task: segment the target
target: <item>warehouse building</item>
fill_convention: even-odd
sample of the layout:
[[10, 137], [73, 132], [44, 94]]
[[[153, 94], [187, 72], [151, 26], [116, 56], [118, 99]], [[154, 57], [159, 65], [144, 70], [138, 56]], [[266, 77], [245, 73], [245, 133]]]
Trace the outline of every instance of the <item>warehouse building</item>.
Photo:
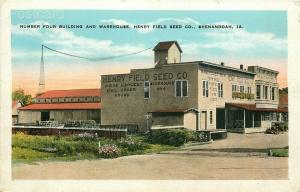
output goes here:
[[195, 130], [218, 129], [227, 129], [228, 131], [245, 133], [250, 132], [263, 131], [270, 126], [272, 121], [281, 121], [281, 113], [288, 111], [278, 107], [279, 98], [277, 78], [278, 72], [267, 68], [256, 66], [250, 66], [246, 69], [242, 64], [238, 69], [228, 66], [223, 62], [219, 64], [204, 61], [182, 62], [181, 59], [182, 50], [177, 41], [159, 42], [154, 49], [154, 67], [145, 69], [132, 69], [129, 73], [123, 74], [101, 75], [101, 82], [102, 92], [101, 101], [102, 105], [101, 116], [102, 124], [137, 124], [141, 130], [148, 130], [151, 126], [152, 128], [163, 127], [183, 127]]
[[101, 104], [100, 89], [76, 89], [72, 90], [55, 90], [47, 91], [39, 95], [33, 99], [33, 103], [29, 105], [22, 107], [18, 108], [19, 124], [35, 124], [40, 121], [56, 121], [63, 124], [67, 121], [76, 120], [93, 120], [100, 124], [101, 118], [100, 120]]

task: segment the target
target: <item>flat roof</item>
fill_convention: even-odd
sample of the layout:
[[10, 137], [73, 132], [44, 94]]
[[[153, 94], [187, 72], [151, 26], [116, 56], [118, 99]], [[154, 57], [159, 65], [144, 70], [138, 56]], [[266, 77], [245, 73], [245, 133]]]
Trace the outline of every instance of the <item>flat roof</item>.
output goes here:
[[[180, 65], [192, 64], [205, 65], [216, 68], [227, 70], [233, 71], [250, 75], [256, 75], [256, 73], [251, 71], [243, 70], [241, 70], [241, 69], [228, 66], [218, 64], [210, 62], [204, 61], [191, 61], [187, 62], [182, 62], [178, 63], [164, 64], [159, 66], [162, 67], [171, 67], [175, 65], [177, 66]], [[131, 71], [145, 70], [152, 69], [158, 69], [154, 67], [152, 68], [135, 69], [131, 69]]]
[[202, 64], [207, 65], [213, 67], [224, 69], [238, 72], [243, 73], [249, 74], [252, 75], [256, 75], [256, 73], [254, 72], [249, 71], [245, 70], [244, 70], [237, 68], [232, 67], [218, 64], [204, 61], [199, 61], [199, 64]]
[[272, 72], [278, 74], [279, 72], [275, 70], [270, 69], [265, 67], [262, 67], [257, 65], [255, 66], [247, 66], [250, 67], [256, 67], [260, 69], [261, 69]]

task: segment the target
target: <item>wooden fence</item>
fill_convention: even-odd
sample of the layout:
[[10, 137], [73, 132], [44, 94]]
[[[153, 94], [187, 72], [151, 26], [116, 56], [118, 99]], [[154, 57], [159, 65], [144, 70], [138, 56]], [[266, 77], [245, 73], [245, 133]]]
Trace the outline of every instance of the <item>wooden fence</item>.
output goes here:
[[127, 136], [127, 127], [124, 125], [115, 125], [111, 126], [107, 126], [96, 128], [86, 128], [70, 127], [66, 128], [58, 127], [52, 127], [32, 126], [13, 126], [12, 129], [12, 133], [14, 134], [18, 132], [22, 132], [26, 134], [33, 135], [53, 135], [66, 136], [80, 134], [86, 133], [90, 134], [94, 134], [100, 137], [104, 137], [114, 139], [122, 138]]

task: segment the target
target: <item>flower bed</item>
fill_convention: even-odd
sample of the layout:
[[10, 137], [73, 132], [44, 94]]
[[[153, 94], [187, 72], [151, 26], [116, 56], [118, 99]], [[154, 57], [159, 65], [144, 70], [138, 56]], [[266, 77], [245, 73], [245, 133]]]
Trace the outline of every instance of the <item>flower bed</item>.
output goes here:
[[117, 145], [113, 144], [106, 144], [102, 146], [98, 149], [99, 156], [103, 158], [115, 158], [120, 156], [121, 155], [121, 151], [118, 147]]

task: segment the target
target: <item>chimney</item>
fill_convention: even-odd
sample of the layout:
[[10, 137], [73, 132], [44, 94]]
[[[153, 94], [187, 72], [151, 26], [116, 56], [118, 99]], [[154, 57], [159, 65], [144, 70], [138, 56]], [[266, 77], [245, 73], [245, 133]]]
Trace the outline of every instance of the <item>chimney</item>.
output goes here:
[[240, 64], [240, 69], [243, 70], [243, 64]]
[[220, 66], [224, 66], [224, 62], [219, 63], [222, 65]]

